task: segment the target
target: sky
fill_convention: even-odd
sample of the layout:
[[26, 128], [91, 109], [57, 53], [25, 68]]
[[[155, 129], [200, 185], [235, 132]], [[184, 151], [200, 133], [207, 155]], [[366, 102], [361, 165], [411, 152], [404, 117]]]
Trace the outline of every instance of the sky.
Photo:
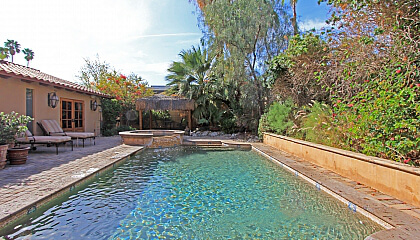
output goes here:
[[[0, 0], [0, 9], [9, 9], [0, 13], [0, 45], [8, 39], [17, 40], [21, 45], [21, 49], [30, 48], [35, 52], [34, 60], [30, 62], [29, 66], [51, 75], [70, 81], [77, 81], [77, 75], [84, 62], [84, 58], [95, 59], [97, 55], [116, 69], [124, 74], [136, 73], [148, 81], [149, 85], [166, 85], [165, 78], [167, 70], [172, 62], [181, 60], [178, 55], [181, 50], [190, 48], [194, 45], [198, 45], [202, 34], [198, 26], [195, 6], [187, 0], [69, 0]], [[325, 25], [328, 11], [326, 5], [317, 5], [317, 0], [300, 0], [297, 5], [298, 21], [301, 29], [308, 30], [314, 27], [318, 29]], [[26, 61], [22, 52], [14, 56], [14, 62], [26, 66]]]

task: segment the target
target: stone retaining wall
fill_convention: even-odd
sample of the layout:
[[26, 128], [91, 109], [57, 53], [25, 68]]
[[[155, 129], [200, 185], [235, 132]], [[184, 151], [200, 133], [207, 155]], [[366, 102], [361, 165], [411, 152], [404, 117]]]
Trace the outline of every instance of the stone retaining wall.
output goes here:
[[361, 154], [330, 147], [269, 133], [265, 133], [263, 141], [266, 144], [288, 153], [304, 159], [310, 162], [335, 172], [345, 177], [364, 184], [376, 189], [379, 191], [416, 206], [420, 208], [420, 168], [412, 167], [405, 164], [399, 163], [384, 159], [368, 156]]

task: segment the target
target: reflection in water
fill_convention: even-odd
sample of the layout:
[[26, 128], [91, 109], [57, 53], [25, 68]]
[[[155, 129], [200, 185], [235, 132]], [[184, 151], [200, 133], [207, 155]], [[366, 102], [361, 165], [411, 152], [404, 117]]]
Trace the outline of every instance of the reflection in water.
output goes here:
[[348, 210], [344, 205], [307, 183], [253, 152], [180, 147], [178, 148], [149, 149], [133, 157], [116, 169], [99, 177], [71, 195], [65, 196], [52, 202], [44, 212], [39, 211], [29, 219], [23, 219], [15, 229], [6, 229], [8, 239], [31, 236], [31, 239], [202, 239], [290, 239], [361, 239], [382, 228], [363, 217]]

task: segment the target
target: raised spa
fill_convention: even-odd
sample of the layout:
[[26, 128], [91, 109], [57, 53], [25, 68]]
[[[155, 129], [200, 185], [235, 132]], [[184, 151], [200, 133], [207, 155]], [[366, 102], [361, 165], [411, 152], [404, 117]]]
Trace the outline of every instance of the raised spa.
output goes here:
[[119, 134], [121, 137], [124, 144], [131, 145], [137, 145], [146, 146], [150, 148], [157, 148], [178, 146], [183, 143], [183, 139], [184, 131], [176, 130], [138, 130], [134, 131], [130, 131], [120, 132]]

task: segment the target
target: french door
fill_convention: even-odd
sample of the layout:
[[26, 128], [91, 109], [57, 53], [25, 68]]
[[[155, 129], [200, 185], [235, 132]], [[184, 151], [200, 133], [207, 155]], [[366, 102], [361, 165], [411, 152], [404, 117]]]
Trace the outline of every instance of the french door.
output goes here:
[[72, 132], [80, 131], [84, 131], [84, 102], [79, 100], [67, 99], [61, 99], [61, 127], [62, 127], [64, 131], [74, 131]]

